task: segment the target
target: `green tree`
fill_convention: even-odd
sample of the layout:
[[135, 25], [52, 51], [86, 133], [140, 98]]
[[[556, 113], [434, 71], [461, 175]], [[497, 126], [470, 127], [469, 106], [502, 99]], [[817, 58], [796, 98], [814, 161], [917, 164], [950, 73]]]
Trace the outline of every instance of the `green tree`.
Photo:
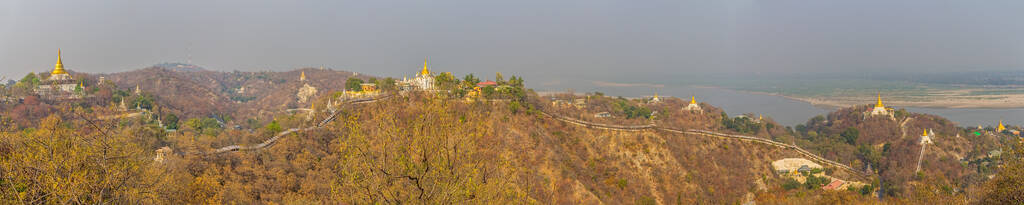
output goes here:
[[154, 99], [150, 94], [146, 93], [139, 95], [127, 102], [129, 107], [137, 107], [135, 106], [145, 109], [152, 109], [154, 105], [155, 100]]
[[841, 137], [847, 144], [854, 145], [859, 137], [859, 130], [853, 127], [847, 127], [840, 135]]
[[477, 86], [475, 85], [481, 82], [481, 80], [476, 77], [471, 73], [466, 75], [465, 75], [462, 81], [465, 87], [470, 88]]
[[222, 128], [217, 120], [212, 118], [194, 118], [187, 120], [185, 125], [198, 133], [205, 135], [212, 136], [216, 136], [220, 132]]
[[516, 88], [523, 88], [524, 86], [524, 82], [522, 78], [523, 77], [518, 77], [513, 75], [510, 79], [509, 81], [509, 85]]
[[349, 91], [360, 91], [362, 90], [361, 85], [362, 83], [363, 85], [364, 81], [358, 78], [350, 77], [346, 82], [346, 89]]
[[505, 85], [506, 83], [503, 76], [500, 72], [497, 72], [495, 76], [495, 82], [499, 85]]
[[796, 180], [791, 178], [787, 178], [783, 184], [782, 183], [782, 188], [788, 190], [799, 188], [801, 184]]
[[443, 72], [436, 76], [435, 79], [435, 85], [438, 89], [447, 90], [451, 90], [455, 88], [459, 85], [459, 81], [455, 76], [448, 72]]
[[378, 89], [385, 91], [393, 91], [397, 89], [397, 88], [396, 84], [397, 80], [391, 77], [387, 77], [382, 80], [379, 80], [375, 82]]
[[272, 122], [267, 124], [264, 128], [265, 129], [269, 132], [272, 133], [278, 133], [282, 131], [283, 131], [283, 129], [280, 124], [276, 121], [272, 121]]
[[163, 119], [163, 123], [164, 123], [167, 129], [178, 129], [178, 123], [179, 119], [176, 115], [172, 114], [167, 114]]
[[31, 72], [28, 74], [19, 81], [19, 83], [22, 83], [33, 87], [39, 85], [41, 81], [36, 73], [32, 72]]

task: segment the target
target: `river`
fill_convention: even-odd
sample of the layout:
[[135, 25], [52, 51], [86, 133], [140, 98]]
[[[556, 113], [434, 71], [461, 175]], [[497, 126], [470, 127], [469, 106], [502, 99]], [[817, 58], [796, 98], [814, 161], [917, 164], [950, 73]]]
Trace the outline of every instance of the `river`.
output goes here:
[[[697, 100], [722, 108], [731, 116], [748, 113], [761, 114], [787, 126], [793, 126], [804, 123], [809, 119], [817, 115], [826, 115], [835, 109], [818, 107], [809, 103], [779, 96], [751, 93], [719, 88], [684, 86], [674, 86], [666, 85], [662, 87], [641, 85], [633, 86], [622, 85], [618, 86], [597, 86], [591, 85], [573, 86], [577, 93], [598, 91], [610, 96], [637, 97], [649, 96], [657, 92], [661, 96], [669, 96], [687, 99], [691, 96], [696, 96]], [[995, 126], [1002, 118], [1005, 124], [1024, 125], [1024, 109], [983, 109], [896, 107], [897, 109], [904, 108], [911, 112], [935, 114], [955, 122], [960, 126], [974, 127], [978, 125], [987, 126]], [[864, 104], [873, 104], [875, 98], [865, 99]]]

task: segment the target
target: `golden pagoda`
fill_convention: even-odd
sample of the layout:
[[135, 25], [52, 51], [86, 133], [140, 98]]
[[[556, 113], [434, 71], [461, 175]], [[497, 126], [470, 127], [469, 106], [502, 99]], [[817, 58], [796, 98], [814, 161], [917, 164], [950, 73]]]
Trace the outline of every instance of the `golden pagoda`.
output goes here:
[[888, 116], [892, 117], [892, 113], [889, 109], [885, 107], [881, 99], [880, 92], [877, 97], [877, 100], [875, 105], [873, 109], [871, 110], [870, 115], [873, 116], [879, 115], [882, 116]]
[[302, 71], [300, 77], [300, 81], [304, 81], [306, 80], [306, 76], [304, 72], [305, 71]]
[[1003, 120], [1000, 120], [998, 125], [996, 129], [997, 132], [1001, 132], [1005, 130], [1006, 130], [1006, 129], [1002, 121]]
[[416, 73], [415, 78], [411, 79], [404, 78], [399, 84], [403, 90], [417, 90], [430, 91], [434, 90], [434, 78], [431, 74], [427, 58], [424, 58], [424, 61], [422, 69]]
[[[933, 144], [933, 142], [931, 136], [929, 136], [928, 129], [924, 129], [924, 131], [919, 142], [919, 144], [923, 145], [928, 144]], [[934, 135], [934, 132], [933, 133]]]
[[72, 94], [80, 84], [75, 82], [72, 77], [64, 68], [62, 61], [62, 53], [60, 49], [58, 49], [58, 60], [49, 76], [40, 83], [35, 91], [38, 94], [42, 97], [53, 99], [68, 99], [81, 97]]
[[878, 108], [883, 108], [885, 107], [881, 99], [880, 94], [880, 92], [877, 97], [877, 101], [875, 107]]
[[51, 75], [56, 75], [67, 74], [67, 73], [64, 69], [62, 62], [61, 50], [59, 48], [58, 50], [58, 60], [53, 71], [52, 70]]
[[428, 69], [428, 62], [426, 58], [424, 60], [422, 72], [421, 70], [420, 75], [422, 76], [426, 76], [430, 74], [430, 73]]
[[[55, 81], [65, 81], [72, 80], [72, 78], [70, 74], [68, 74], [64, 68], [62, 61], [62, 56], [61, 51], [62, 50], [58, 49], [58, 60], [54, 67], [48, 80]], [[72, 88], [75, 86], [73, 82], [71, 82], [70, 85], [66, 85]], [[58, 84], [67, 84], [70, 82], [58, 82]]]
[[695, 96], [692, 96], [691, 99], [690, 103], [685, 107], [684, 106], [683, 110], [692, 111], [703, 111], [695, 99]]

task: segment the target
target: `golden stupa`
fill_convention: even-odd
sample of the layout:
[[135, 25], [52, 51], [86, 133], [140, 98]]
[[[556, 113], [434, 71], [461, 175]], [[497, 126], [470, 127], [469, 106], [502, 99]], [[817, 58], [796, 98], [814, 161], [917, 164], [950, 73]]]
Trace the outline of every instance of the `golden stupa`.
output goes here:
[[424, 60], [423, 68], [420, 74], [423, 76], [426, 76], [430, 74], [428, 68], [428, 63], [426, 57]]
[[51, 75], [54, 75], [67, 74], [67, 73], [64, 69], [62, 62], [61, 51], [62, 50], [58, 49], [58, 60], [53, 71], [52, 70]]
[[876, 107], [883, 108], [885, 107], [883, 103], [882, 102], [880, 95], [880, 93], [879, 93], [877, 98], [877, 102], [875, 106]]

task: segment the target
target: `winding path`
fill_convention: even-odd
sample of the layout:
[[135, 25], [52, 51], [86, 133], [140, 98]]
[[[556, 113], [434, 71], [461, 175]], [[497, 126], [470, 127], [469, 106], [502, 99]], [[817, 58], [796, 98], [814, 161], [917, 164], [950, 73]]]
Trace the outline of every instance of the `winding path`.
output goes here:
[[545, 112], [540, 112], [545, 116], [561, 121], [580, 126], [591, 128], [624, 131], [634, 131], [655, 130], [683, 134], [688, 134], [722, 138], [727, 139], [733, 139], [750, 142], [766, 144], [780, 148], [793, 150], [802, 155], [815, 161], [823, 163], [846, 170], [848, 172], [861, 177], [868, 177], [868, 176], [853, 168], [841, 163], [821, 157], [797, 146], [782, 143], [762, 138], [739, 135], [734, 135], [710, 131], [693, 129], [686, 130], [682, 130], [660, 127], [655, 124], [637, 125], [611, 125], [598, 123], [594, 123], [580, 120], [553, 115]]
[[[292, 128], [281, 132], [259, 144], [247, 146], [245, 145], [231, 145], [219, 148], [212, 152], [212, 154], [219, 154], [228, 152], [243, 151], [264, 149], [273, 145], [280, 139], [293, 133], [301, 131], [306, 131], [320, 128], [324, 126], [335, 119], [340, 112], [332, 112], [332, 114], [314, 126], [303, 128]], [[362, 104], [376, 102], [380, 100], [386, 99], [391, 97], [391, 94], [383, 97], [368, 99], [361, 99], [345, 102], [342, 104]]]
[[[687, 130], [682, 130], [660, 127], [655, 124], [635, 125], [615, 125], [589, 122], [550, 114], [542, 111], [542, 115], [561, 121], [575, 125], [589, 128], [622, 131], [637, 131], [652, 130], [683, 134], [687, 134], [738, 140], [765, 144], [785, 149], [791, 149], [804, 156], [813, 160], [840, 168], [860, 177], [868, 177], [868, 176], [853, 168], [841, 163], [826, 159], [796, 146], [773, 141], [767, 139], [740, 135], [734, 135], [704, 130], [691, 129]], [[324, 126], [335, 119], [340, 112], [333, 112], [332, 114], [314, 126], [303, 128], [293, 128], [283, 131], [259, 144], [249, 146], [241, 145], [232, 145], [223, 147], [215, 150], [212, 154], [218, 154], [239, 151], [257, 150], [266, 148], [271, 146], [284, 137], [296, 132], [316, 129]], [[360, 104], [376, 102], [393, 96], [389, 95], [379, 98], [355, 100], [346, 102], [343, 104]]]

